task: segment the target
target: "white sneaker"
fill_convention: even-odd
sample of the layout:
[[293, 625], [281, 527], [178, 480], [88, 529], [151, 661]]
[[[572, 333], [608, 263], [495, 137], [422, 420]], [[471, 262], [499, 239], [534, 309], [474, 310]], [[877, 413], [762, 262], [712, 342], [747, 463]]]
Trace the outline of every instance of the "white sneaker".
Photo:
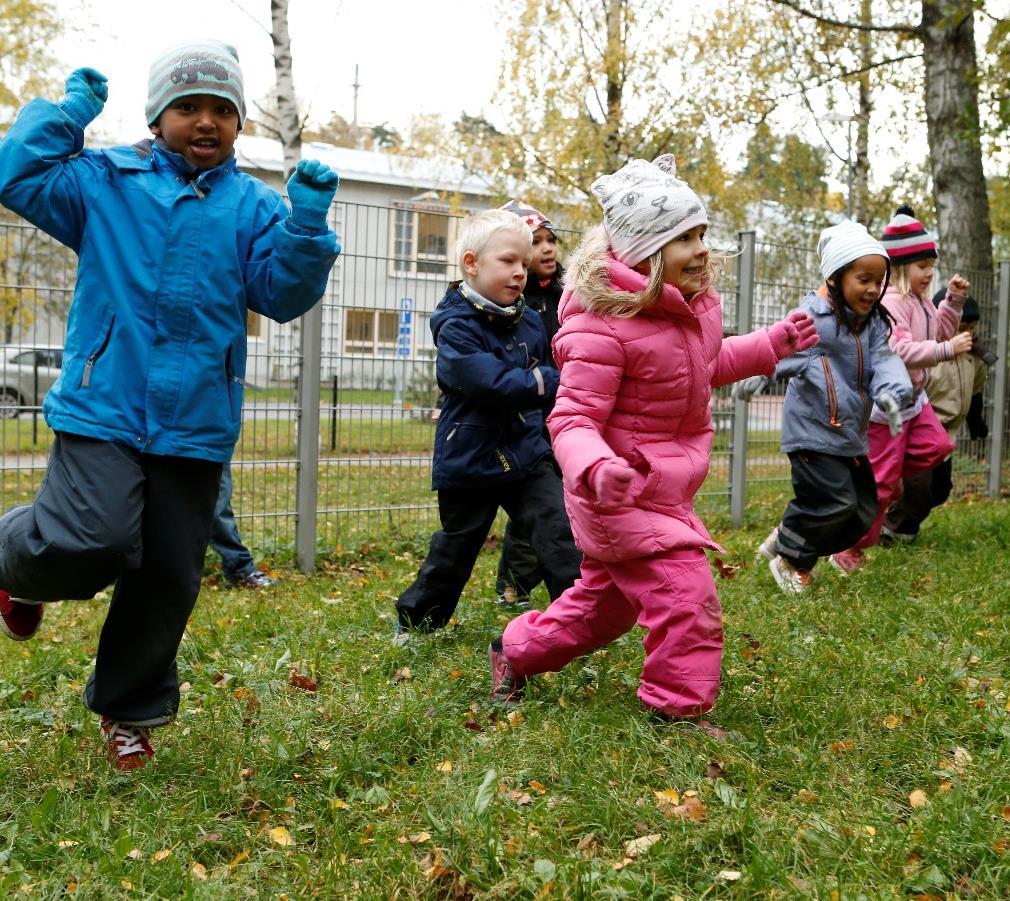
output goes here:
[[776, 525], [763, 542], [758, 547], [757, 551], [759, 556], [770, 562], [778, 555], [777, 546], [777, 541], [779, 529]]
[[790, 594], [800, 594], [807, 590], [812, 583], [814, 578], [812, 572], [796, 569], [779, 555], [775, 555], [769, 562], [769, 568], [776, 582], [783, 591]]

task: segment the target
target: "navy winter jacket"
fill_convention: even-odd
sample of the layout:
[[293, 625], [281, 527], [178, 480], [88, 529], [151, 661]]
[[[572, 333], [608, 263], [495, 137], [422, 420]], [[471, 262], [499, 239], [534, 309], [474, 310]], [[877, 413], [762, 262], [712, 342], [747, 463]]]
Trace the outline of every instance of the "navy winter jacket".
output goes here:
[[813, 317], [820, 340], [814, 347], [780, 360], [776, 368], [776, 378], [790, 377], [784, 401], [781, 446], [783, 452], [810, 450], [838, 456], [864, 456], [867, 452], [867, 427], [873, 402], [888, 392], [902, 408], [912, 400], [912, 387], [905, 365], [889, 346], [887, 325], [873, 313], [858, 332], [838, 327], [830, 300], [816, 292], [810, 292], [798, 306]]
[[431, 328], [437, 350], [436, 375], [443, 397], [435, 438], [433, 469], [433, 489], [461, 488], [474, 484], [498, 484], [525, 478], [536, 464], [551, 453], [544, 431], [544, 408], [554, 401], [559, 380], [540, 315], [527, 307], [518, 323], [510, 329], [490, 325], [486, 316], [471, 305], [453, 283], [431, 316]]
[[37, 99], [24, 108], [0, 146], [0, 201], [79, 254], [76, 289], [70, 310], [62, 372], [43, 403], [46, 420], [54, 430], [124, 444], [142, 452], [227, 462], [240, 429], [248, 308], [281, 323], [302, 315], [320, 298], [339, 248], [332, 231], [308, 231], [292, 223], [282, 196], [261, 181], [237, 170], [234, 158], [195, 176], [184, 158], [151, 142], [99, 151], [83, 150], [83, 130], [56, 104]]

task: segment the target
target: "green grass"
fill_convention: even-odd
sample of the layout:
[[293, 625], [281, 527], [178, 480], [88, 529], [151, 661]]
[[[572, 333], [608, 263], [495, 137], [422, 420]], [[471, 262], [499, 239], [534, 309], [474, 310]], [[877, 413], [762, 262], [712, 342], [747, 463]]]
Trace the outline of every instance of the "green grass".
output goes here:
[[[486, 644], [504, 622], [491, 600], [495, 556], [483, 554], [451, 628], [396, 650], [390, 644], [393, 598], [412, 578], [425, 544], [417, 540], [335, 558], [311, 580], [289, 572], [271, 593], [226, 592], [208, 580], [182, 648], [179, 669], [188, 686], [178, 723], [155, 733], [157, 762], [139, 774], [115, 775], [100, 754], [97, 727], [78, 698], [97, 644], [103, 604], [66, 603], [49, 609], [41, 637], [29, 643], [0, 645], [0, 891], [32, 897], [357, 898], [753, 898], [1008, 897], [1010, 887], [1010, 715], [1007, 704], [1010, 509], [1005, 502], [963, 501], [935, 512], [916, 547], [872, 550], [870, 567], [844, 581], [826, 567], [810, 595], [785, 598], [751, 556], [785, 501], [780, 493], [750, 507], [748, 529], [728, 532], [723, 513], [708, 521], [736, 576], [718, 580], [726, 619], [723, 690], [714, 715], [743, 739], [731, 746], [647, 717], [633, 695], [642, 658], [639, 630], [554, 676], [537, 679], [516, 718], [496, 717], [487, 702]], [[706, 810], [704, 822], [668, 816], [655, 791], [695, 792]], [[653, 834], [659, 840], [636, 859], [627, 860], [626, 843]], [[289, 685], [292, 666], [319, 682], [316, 694]], [[909, 803], [915, 791], [926, 793], [926, 807]]]

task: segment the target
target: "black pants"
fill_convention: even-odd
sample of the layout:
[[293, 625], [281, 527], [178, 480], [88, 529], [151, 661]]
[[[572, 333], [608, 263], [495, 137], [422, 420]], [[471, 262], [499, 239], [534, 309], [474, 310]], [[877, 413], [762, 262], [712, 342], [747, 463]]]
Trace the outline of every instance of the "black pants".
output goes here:
[[33, 504], [13, 509], [0, 520], [0, 585], [14, 596], [41, 602], [90, 598], [112, 582], [116, 584], [98, 646], [96, 665], [83, 693], [86, 705], [95, 712], [134, 725], [162, 725], [175, 717], [179, 702], [176, 653], [197, 596], [221, 474], [221, 463], [149, 455], [112, 443], [58, 432], [40, 490]]
[[527, 600], [532, 591], [544, 580], [544, 574], [532, 542], [532, 537], [529, 531], [510, 519], [506, 527], [503, 539], [496, 581], [496, 590], [500, 596], [508, 588], [513, 588], [518, 599]]
[[793, 567], [810, 571], [819, 558], [847, 549], [867, 532], [875, 519], [877, 511], [876, 486], [871, 466], [866, 456], [842, 457], [810, 451], [796, 451], [788, 454], [791, 463], [794, 498], [787, 507], [779, 527], [778, 551]]
[[952, 490], [952, 456], [931, 470], [903, 480], [903, 493], [900, 499], [891, 504], [884, 518], [884, 525], [892, 532], [907, 535], [917, 535], [922, 522], [926, 519], [932, 509], [941, 505], [949, 498]]
[[564, 505], [561, 477], [550, 459], [541, 461], [525, 480], [486, 488], [476, 485], [461, 489], [440, 489], [438, 495], [441, 528], [432, 535], [428, 554], [415, 579], [397, 601], [398, 619], [403, 626], [425, 629], [442, 628], [451, 618], [500, 506], [520, 528], [528, 529], [552, 601], [572, 585], [580, 573], [581, 554], [575, 546]]

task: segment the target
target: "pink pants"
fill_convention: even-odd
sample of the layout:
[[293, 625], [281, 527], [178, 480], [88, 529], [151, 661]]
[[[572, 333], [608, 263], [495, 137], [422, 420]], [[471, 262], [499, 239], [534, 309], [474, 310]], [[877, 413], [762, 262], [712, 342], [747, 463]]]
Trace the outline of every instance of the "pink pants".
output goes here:
[[859, 549], [875, 545], [878, 541], [885, 513], [890, 503], [897, 495], [901, 480], [933, 469], [954, 451], [954, 446], [947, 432], [939, 422], [931, 405], [926, 402], [918, 416], [905, 423], [900, 437], [892, 437], [886, 424], [870, 423], [868, 431], [869, 458], [876, 482], [878, 509], [877, 515], [870, 529], [853, 547]]
[[647, 630], [643, 643], [646, 655], [637, 696], [649, 707], [673, 717], [695, 717], [710, 709], [718, 695], [723, 640], [722, 613], [708, 560], [700, 549], [680, 549], [618, 563], [607, 563], [585, 556], [579, 579], [543, 612], [532, 610], [510, 621], [503, 634], [503, 648], [507, 661], [519, 675], [559, 670], [576, 657], [583, 656], [623, 635], [637, 623]]

